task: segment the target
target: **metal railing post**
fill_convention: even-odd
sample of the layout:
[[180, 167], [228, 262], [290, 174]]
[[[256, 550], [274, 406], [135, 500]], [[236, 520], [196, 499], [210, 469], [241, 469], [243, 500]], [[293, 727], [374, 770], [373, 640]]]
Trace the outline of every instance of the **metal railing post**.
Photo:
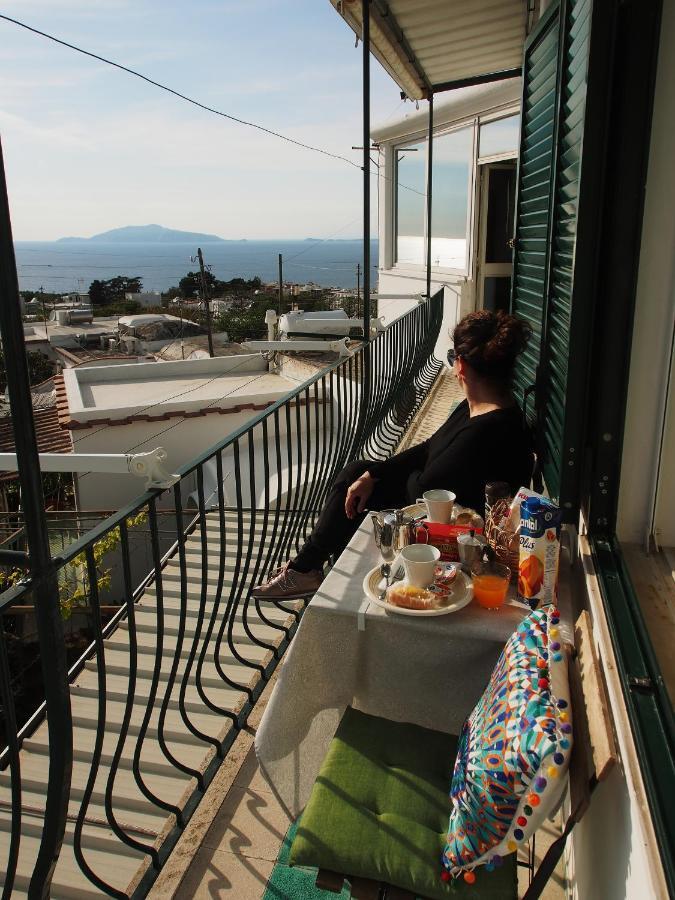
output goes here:
[[431, 298], [431, 269], [432, 247], [432, 192], [433, 170], [433, 133], [434, 111], [434, 95], [430, 92], [429, 99], [428, 145], [427, 162], [427, 196], [426, 200], [427, 232], [426, 286], [427, 300]]
[[21, 489], [21, 499], [25, 514], [25, 524], [48, 719], [49, 747], [49, 776], [43, 833], [28, 892], [29, 898], [47, 898], [64, 836], [70, 789], [72, 766], [72, 726], [63, 625], [60, 611], [58, 582], [50, 551], [32, 406], [27, 360], [20, 309], [18, 281], [14, 253], [2, 148], [0, 142], [0, 325]]
[[359, 431], [355, 447], [363, 447], [365, 425], [370, 402], [372, 367], [370, 339], [370, 321], [371, 317], [370, 300], [370, 169], [371, 165], [370, 154], [370, 0], [362, 0], [362, 50], [363, 54], [362, 69], [363, 185], [363, 257], [364, 261], [363, 284], [363, 363], [361, 383], [361, 414], [358, 419]]
[[362, 0], [362, 18], [363, 82], [362, 86], [363, 100], [363, 206], [363, 250], [364, 262], [363, 285], [363, 303], [364, 341], [368, 344], [370, 337], [370, 169], [371, 164], [370, 155], [370, 0]]

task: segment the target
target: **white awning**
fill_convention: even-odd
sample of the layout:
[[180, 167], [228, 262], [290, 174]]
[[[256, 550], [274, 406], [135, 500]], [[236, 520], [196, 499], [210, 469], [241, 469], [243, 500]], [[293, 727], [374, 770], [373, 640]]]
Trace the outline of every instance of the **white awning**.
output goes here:
[[[410, 99], [422, 99], [436, 92], [473, 83], [513, 76], [521, 67], [528, 22], [527, 0], [387, 0], [372, 0], [370, 18], [371, 51]], [[332, 4], [360, 38], [361, 34], [361, 0], [331, 0]]]

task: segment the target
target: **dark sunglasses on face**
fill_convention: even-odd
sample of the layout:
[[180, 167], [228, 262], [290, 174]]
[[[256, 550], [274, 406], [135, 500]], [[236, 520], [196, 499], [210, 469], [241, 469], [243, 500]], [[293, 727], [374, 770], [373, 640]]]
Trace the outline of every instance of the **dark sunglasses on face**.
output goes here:
[[456, 358], [457, 358], [457, 354], [453, 347], [447, 351], [447, 358], [449, 366], [453, 368]]

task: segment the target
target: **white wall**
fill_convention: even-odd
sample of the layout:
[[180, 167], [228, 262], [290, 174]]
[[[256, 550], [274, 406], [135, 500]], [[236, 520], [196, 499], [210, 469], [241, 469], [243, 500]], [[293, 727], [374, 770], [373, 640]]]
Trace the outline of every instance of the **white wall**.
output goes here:
[[[215, 414], [186, 419], [179, 417], [151, 422], [140, 421], [125, 425], [102, 425], [96, 422], [89, 428], [79, 428], [72, 431], [75, 453], [125, 453], [131, 451], [139, 453], [162, 447], [169, 453], [164, 468], [172, 472], [224, 438], [258, 413], [251, 410], [241, 412], [223, 415]], [[143, 480], [135, 476], [93, 473], [78, 477], [78, 505], [81, 510], [117, 510], [145, 491]], [[173, 500], [170, 493], [162, 496], [162, 506], [172, 506]]]
[[[436, 356], [443, 361], [446, 357], [447, 351], [451, 344], [450, 336], [455, 325], [464, 315], [474, 309], [474, 297], [473, 282], [466, 278], [460, 277], [444, 276], [442, 280], [432, 275], [431, 290], [432, 295], [442, 288], [444, 292], [443, 319], [435, 351]], [[379, 270], [378, 292], [385, 295], [389, 293], [404, 294], [426, 293], [426, 275], [419, 277], [399, 274], [393, 271]], [[387, 324], [399, 317], [417, 303], [414, 299], [409, 301], [393, 300], [378, 300], [378, 315], [383, 315]]]
[[[675, 318], [675, 179], [673, 168], [675, 151], [675, 0], [664, 0], [663, 14], [642, 237], [623, 454], [617, 531], [621, 540], [644, 544], [653, 528], [660, 544], [675, 547], [675, 387], [672, 371], [670, 377], [671, 398], [666, 412], [668, 382]], [[657, 477], [657, 462], [664, 416], [666, 420], [659, 498], [656, 520], [652, 520]]]
[[[178, 417], [152, 422], [137, 421], [127, 425], [106, 426], [96, 422], [89, 428], [72, 431], [75, 453], [123, 453], [130, 452], [141, 453], [161, 447], [169, 454], [163, 467], [170, 472], [174, 472], [220, 442], [259, 415], [261, 411], [245, 410], [238, 413], [213, 414], [191, 418]], [[135, 476], [92, 473], [77, 477], [78, 508], [82, 510], [117, 510], [144, 492], [144, 480]], [[282, 455], [280, 478], [276, 476], [274, 421], [271, 417], [268, 421], [268, 444], [270, 481], [268, 499], [271, 504], [285, 494], [289, 487], [286, 442], [287, 427], [285, 413], [279, 413], [279, 431]], [[264, 455], [262, 451], [262, 425], [254, 430], [254, 452], [256, 493], [252, 503], [260, 506], [264, 501]], [[302, 474], [311, 478], [314, 472], [315, 436], [315, 408], [310, 394], [310, 442], [312, 463], [307, 467], [305, 405], [300, 408], [303, 461]], [[251, 503], [248, 474], [248, 438], [241, 440], [239, 462], [242, 484], [242, 502], [245, 507]], [[225, 482], [225, 502], [230, 505], [236, 505], [235, 481], [231, 475]], [[183, 484], [183, 502], [186, 507], [189, 495], [196, 490], [196, 476], [190, 475]], [[205, 478], [205, 495], [216, 489], [215, 466], [209, 466]], [[223, 473], [234, 470], [234, 455], [231, 449], [223, 453]], [[159, 507], [173, 508], [173, 494], [170, 490], [160, 497]], [[293, 454], [290, 465], [297, 466], [297, 439], [292, 437]], [[296, 411], [291, 407], [291, 435], [296, 435]], [[297, 481], [297, 475], [291, 478], [292, 491]], [[322, 432], [322, 415], [319, 411], [319, 425]], [[320, 443], [318, 451], [320, 461], [323, 447]]]
[[[373, 129], [372, 136], [380, 145], [378, 186], [379, 208], [378, 233], [379, 240], [378, 291], [379, 295], [426, 293], [426, 266], [396, 265], [392, 258], [395, 210], [395, 176], [393, 147], [402, 141], [426, 139], [428, 127], [428, 108], [425, 102], [418, 111], [412, 111], [402, 119]], [[520, 78], [493, 85], [485, 85], [458, 90], [437, 98], [434, 113], [435, 128], [444, 128], [450, 125], [471, 125], [479, 115], [492, 114], [510, 115], [519, 107], [521, 85]], [[457, 275], [432, 268], [431, 293], [444, 288], [444, 316], [436, 348], [437, 358], [444, 359], [451, 343], [450, 335], [455, 325], [462, 317], [475, 308], [474, 263], [470, 257], [468, 275]], [[412, 307], [416, 300], [378, 300], [378, 314], [383, 315], [387, 324]], [[476, 187], [474, 182], [470, 187], [470, 203], [473, 211], [469, 232], [473, 237], [477, 212]]]

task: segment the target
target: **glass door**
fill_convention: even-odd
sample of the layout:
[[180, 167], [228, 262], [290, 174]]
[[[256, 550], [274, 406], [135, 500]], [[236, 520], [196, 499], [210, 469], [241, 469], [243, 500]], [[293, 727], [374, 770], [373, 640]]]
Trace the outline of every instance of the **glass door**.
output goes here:
[[515, 211], [516, 163], [508, 161], [499, 163], [481, 164], [480, 169], [480, 207], [478, 229], [478, 245], [476, 278], [478, 307], [493, 310], [503, 309], [508, 312], [510, 303], [511, 281], [513, 270], [513, 244]]

